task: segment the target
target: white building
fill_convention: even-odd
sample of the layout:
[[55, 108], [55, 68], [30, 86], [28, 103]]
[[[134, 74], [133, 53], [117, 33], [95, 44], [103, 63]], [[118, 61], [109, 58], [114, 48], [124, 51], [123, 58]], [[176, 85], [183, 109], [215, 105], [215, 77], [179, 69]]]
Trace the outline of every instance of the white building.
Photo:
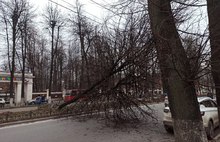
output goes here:
[[[21, 102], [21, 96], [22, 80], [22, 74], [20, 73], [15, 73], [14, 76], [14, 101], [16, 105], [19, 105]], [[32, 99], [33, 78], [34, 78], [33, 74], [25, 74], [25, 78], [24, 91], [24, 101], [27, 102], [27, 101]], [[0, 72], [0, 84], [6, 83], [8, 87], [9, 85], [10, 87], [10, 82], [11, 78], [10, 77], [10, 73]], [[0, 89], [3, 93], [4, 89], [2, 88], [0, 88]], [[6, 92], [4, 93], [8, 93], [10, 92]]]

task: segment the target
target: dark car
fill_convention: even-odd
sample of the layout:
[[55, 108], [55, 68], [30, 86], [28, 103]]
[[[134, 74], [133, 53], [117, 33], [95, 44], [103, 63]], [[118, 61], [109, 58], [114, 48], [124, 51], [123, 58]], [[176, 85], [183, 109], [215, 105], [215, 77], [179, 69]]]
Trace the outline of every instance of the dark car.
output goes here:
[[44, 96], [39, 96], [34, 99], [29, 101], [28, 103], [29, 105], [38, 104], [43, 104], [48, 103], [48, 102], [47, 98], [46, 100]]

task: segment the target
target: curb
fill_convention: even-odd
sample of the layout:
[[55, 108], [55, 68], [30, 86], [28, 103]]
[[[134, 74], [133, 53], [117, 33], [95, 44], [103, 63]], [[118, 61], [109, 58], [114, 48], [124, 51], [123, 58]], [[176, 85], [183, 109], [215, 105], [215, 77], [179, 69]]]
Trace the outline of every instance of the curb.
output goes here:
[[53, 116], [40, 118], [32, 119], [17, 121], [12, 122], [2, 123], [0, 125], [0, 129], [2, 127], [14, 125], [27, 123], [31, 123], [34, 122], [47, 120], [52, 119], [57, 119], [65, 117], [75, 116], [72, 114], [67, 114], [65, 115]]

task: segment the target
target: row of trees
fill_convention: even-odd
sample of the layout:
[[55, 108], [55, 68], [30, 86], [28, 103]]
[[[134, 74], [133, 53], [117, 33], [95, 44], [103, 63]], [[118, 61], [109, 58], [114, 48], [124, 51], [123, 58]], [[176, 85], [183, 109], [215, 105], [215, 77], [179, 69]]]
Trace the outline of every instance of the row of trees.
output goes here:
[[[48, 88], [50, 91], [59, 91], [64, 87], [67, 89], [86, 89], [83, 93], [79, 95], [73, 100], [60, 106], [61, 108], [71, 103], [76, 101], [83, 96], [87, 96], [87, 101], [83, 102], [82, 108], [91, 111], [91, 109], [105, 111], [106, 116], [119, 120], [138, 118], [140, 113], [144, 116], [152, 116], [150, 110], [147, 111], [138, 106], [146, 102], [139, 102], [138, 99], [139, 94], [149, 94], [149, 90], [153, 91], [159, 83], [158, 76], [161, 74], [163, 85], [163, 89], [168, 95], [172, 115], [174, 119], [174, 128], [176, 141], [180, 142], [191, 141], [207, 141], [206, 135], [202, 123], [199, 107], [196, 96], [197, 95], [195, 82], [207, 82], [205, 75], [210, 73], [209, 61], [211, 56], [211, 65], [215, 86], [218, 106], [220, 106], [219, 77], [219, 38], [218, 34], [220, 29], [218, 22], [219, 4], [218, 0], [207, 0], [208, 8], [211, 53], [210, 55], [209, 40], [206, 34], [198, 33], [190, 33], [182, 28], [191, 17], [186, 13], [192, 9], [189, 7], [203, 7], [199, 0], [194, 0], [187, 2], [164, 0], [148, 0], [148, 3], [140, 1], [123, 1], [109, 9], [114, 14], [120, 15], [120, 17], [109, 21], [102, 25], [93, 22], [89, 22], [89, 18], [83, 15], [82, 6], [77, 2], [75, 7], [71, 8], [70, 15], [64, 16], [57, 6], [49, 5], [42, 15], [44, 28], [37, 27], [34, 18], [36, 18], [36, 13], [30, 3], [26, 0], [6, 0], [0, 1], [2, 37], [7, 52], [4, 53], [5, 61], [2, 70], [11, 72], [10, 95], [12, 99], [13, 93], [13, 80], [15, 72], [22, 72], [23, 77], [22, 96], [24, 98], [24, 76], [25, 72], [32, 72], [35, 77], [34, 82], [34, 91], [43, 91]], [[113, 108], [113, 115], [108, 111]], [[146, 98], [151, 95], [145, 95]], [[42, 34], [45, 30], [46, 34]], [[117, 24], [115, 20], [119, 21]]]
[[[193, 6], [197, 7], [204, 6], [202, 3], [200, 6], [197, 0], [188, 2], [161, 0], [148, 0], [149, 21], [145, 20], [146, 23], [149, 22], [151, 26], [151, 30], [153, 35], [153, 44], [156, 50], [162, 77], [164, 89], [168, 94], [172, 116], [174, 120], [174, 126], [175, 138], [177, 142], [196, 141], [207, 141], [207, 137], [204, 129], [197, 99], [197, 94], [195, 84], [196, 80], [205, 74], [209, 73], [211, 72], [203, 72], [209, 67], [202, 64], [211, 57], [211, 69], [214, 80], [218, 105], [219, 107], [219, 96], [218, 92], [219, 86], [219, 80], [218, 76], [219, 66], [218, 68], [219, 60], [219, 52], [218, 48], [219, 44], [218, 42], [219, 38], [218, 34], [219, 30], [217, 15], [219, 6], [217, 1], [207, 1], [208, 5], [209, 26], [210, 36], [211, 56], [207, 51], [208, 46], [202, 46], [207, 44], [209, 38], [207, 38], [203, 35], [192, 33], [188, 33], [184, 30], [187, 34], [194, 35], [201, 41], [205, 39], [205, 42], [200, 42], [199, 46], [194, 46], [193, 51], [185, 47], [187, 40], [182, 40], [177, 28], [177, 27], [184, 16], [182, 12], [187, 8]], [[135, 1], [130, 2], [122, 1], [118, 7], [123, 10], [131, 5], [139, 3]], [[73, 100], [61, 106], [64, 106], [75, 101], [90, 91], [91, 88], [81, 94]], [[120, 13], [127, 14], [134, 13], [126, 10]]]
[[[110, 98], [115, 99], [114, 94], [130, 94], [138, 96], [148, 93], [149, 89], [154, 90], [155, 86], [159, 83], [159, 71], [156, 56], [156, 52], [152, 44], [152, 37], [150, 33], [150, 27], [149, 22], [144, 22], [149, 20], [145, 12], [138, 15], [134, 13], [130, 13], [125, 19], [123, 28], [121, 25], [109, 28], [107, 25], [99, 25], [89, 22], [88, 18], [83, 15], [81, 5], [77, 2], [73, 12], [67, 16], [63, 15], [56, 5], [48, 5], [42, 16], [44, 28], [38, 27], [36, 22], [37, 18], [36, 13], [30, 3], [26, 0], [9, 0], [7, 1], [1, 1], [1, 25], [3, 38], [2, 40], [5, 44], [6, 52], [3, 53], [3, 57], [6, 57], [2, 66], [3, 71], [10, 71], [11, 75], [11, 83], [10, 93], [12, 99], [13, 93], [13, 80], [15, 72], [22, 72], [23, 76], [23, 86], [25, 85], [24, 74], [30, 72], [35, 76], [34, 81], [34, 91], [45, 91], [48, 87], [50, 91], [61, 91], [63, 86], [67, 89], [85, 89], [93, 87], [92, 91], [97, 93], [108, 94]], [[22, 97], [24, 97], [24, 86], [22, 88]], [[153, 76], [157, 77], [156, 81]], [[45, 30], [46, 34], [42, 34]]]

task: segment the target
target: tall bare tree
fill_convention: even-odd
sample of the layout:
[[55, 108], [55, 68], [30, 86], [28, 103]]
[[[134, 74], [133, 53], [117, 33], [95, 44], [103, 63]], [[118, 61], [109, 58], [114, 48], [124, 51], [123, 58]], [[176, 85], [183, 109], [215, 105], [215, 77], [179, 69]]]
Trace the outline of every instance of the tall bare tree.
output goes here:
[[[49, 85], [48, 89], [49, 87], [49, 97], [51, 94], [53, 82], [54, 63], [55, 50], [57, 49], [57, 44], [55, 44], [55, 48], [54, 45], [54, 41], [56, 29], [55, 27], [58, 26], [57, 34], [58, 32], [57, 38], [60, 38], [59, 37], [60, 27], [61, 27], [63, 23], [63, 18], [62, 20], [60, 11], [57, 6], [53, 7], [52, 5], [48, 6], [47, 5], [47, 10], [45, 15], [44, 16], [46, 23], [47, 21], [48, 26], [50, 26], [51, 30], [51, 52], [50, 69]], [[55, 41], [57, 41], [56, 43], [58, 43], [59, 40], [58, 39]]]
[[[3, 12], [5, 24], [7, 26], [6, 29], [6, 34], [7, 36], [11, 36], [12, 41], [10, 42], [9, 39], [11, 38], [7, 38], [8, 48], [8, 55], [12, 58], [7, 58], [9, 59], [10, 75], [10, 104], [12, 104], [14, 89], [14, 74], [16, 70], [15, 63], [16, 48], [17, 44], [19, 29], [19, 19], [20, 19], [22, 14], [25, 10], [27, 2], [25, 1], [27, 0], [9, 0], [11, 1], [7, 1], [1, 2], [1, 8]], [[9, 24], [10, 26], [10, 31], [9, 28]], [[12, 43], [12, 46], [9, 44]], [[9, 33], [10, 32], [12, 33]]]
[[83, 89], [88, 87], [91, 84], [89, 67], [88, 60], [88, 52], [90, 47], [91, 37], [92, 28], [93, 26], [89, 24], [89, 23], [86, 18], [83, 14], [82, 10], [82, 6], [77, 0], [76, 3], [76, 13], [72, 16], [70, 22], [71, 20], [72, 24], [74, 35], [77, 35], [79, 40], [80, 47], [81, 61], [82, 62], [81, 64], [79, 88]]
[[[90, 112], [100, 112], [105, 111], [104, 115], [108, 118], [114, 119], [120, 122], [127, 120], [136, 120], [141, 116], [136, 113], [152, 116], [149, 112], [150, 109], [145, 111], [139, 107], [138, 103], [146, 105], [145, 101], [139, 103], [137, 94], [143, 90], [149, 90], [146, 88], [141, 88], [146, 81], [147, 83], [146, 76], [148, 75], [145, 70], [151, 68], [147, 66], [146, 62], [150, 62], [152, 57], [151, 36], [149, 30], [149, 23], [145, 23], [148, 18], [144, 12], [141, 16], [133, 15], [135, 13], [131, 13], [127, 18], [121, 30], [118, 26], [114, 29], [108, 29], [105, 31], [100, 30], [98, 26], [92, 30], [90, 47], [87, 38], [84, 42], [85, 46], [90, 48], [85, 48], [87, 61], [88, 61], [89, 73], [91, 84], [83, 92], [79, 94], [72, 100], [60, 106], [61, 108], [82, 98], [87, 98], [83, 101], [79, 101], [77, 102], [83, 106], [79, 109]], [[82, 57], [76, 59], [77, 62], [73, 63], [81, 66], [82, 62]], [[82, 33], [85, 39], [87, 32], [85, 32], [87, 27], [83, 25]], [[76, 65], [72, 67], [75, 69], [71, 69], [73, 76], [79, 73], [76, 72]], [[81, 47], [81, 41], [78, 42], [80, 49]], [[109, 109], [113, 110], [113, 113], [109, 112]], [[135, 107], [139, 110], [134, 111]], [[132, 14], [134, 18], [131, 20]], [[77, 31], [79, 30], [77, 26]], [[77, 32], [77, 37], [79, 36]], [[145, 15], [144, 18], [142, 16]]]
[[218, 105], [218, 109], [219, 121], [220, 119], [220, 15], [219, 17], [220, 11], [220, 1], [216, 0], [207, 0], [207, 4], [209, 23], [209, 31], [210, 37], [211, 55], [211, 70], [215, 86], [217, 103]]
[[[33, 23], [32, 19], [34, 18], [34, 15], [32, 11], [31, 10], [32, 7], [27, 2], [25, 9], [26, 10], [22, 13], [21, 18], [19, 25], [19, 27], [21, 38], [21, 49], [22, 65], [22, 69], [21, 67], [22, 73], [22, 81], [21, 96], [22, 102], [20, 103], [24, 103], [24, 96], [25, 90], [24, 92], [25, 86], [24, 88], [25, 84], [25, 79], [26, 63], [27, 54], [28, 44], [28, 32], [32, 31], [28, 29], [31, 29], [31, 23]], [[30, 37], [29, 41], [31, 39]]]
[[185, 51], [183, 47], [177, 31], [173, 14], [171, 8], [171, 1], [165, 0], [148, 0], [148, 7], [151, 24], [152, 31], [156, 45], [161, 71], [165, 79], [162, 81], [166, 81], [168, 88], [168, 96], [172, 117], [174, 121], [174, 126], [175, 140], [178, 142], [186, 142], [190, 141], [207, 142], [206, 134], [204, 129], [198, 104], [194, 82], [194, 78], [191, 74], [191, 69], [190, 64]]

